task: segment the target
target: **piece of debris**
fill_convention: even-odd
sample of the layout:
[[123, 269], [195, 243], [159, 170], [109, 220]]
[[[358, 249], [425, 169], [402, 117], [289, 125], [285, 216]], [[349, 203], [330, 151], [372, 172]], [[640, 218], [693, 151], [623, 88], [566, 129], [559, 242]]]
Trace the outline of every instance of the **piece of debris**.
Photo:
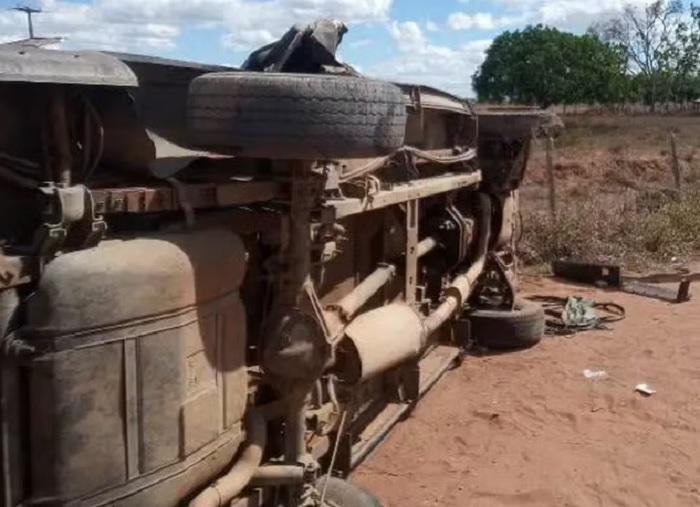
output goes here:
[[571, 281], [579, 283], [595, 285], [597, 284], [615, 287], [619, 287], [622, 283], [621, 270], [619, 266], [613, 265], [600, 264], [579, 262], [566, 260], [553, 261], [551, 266], [553, 274], [558, 277]]
[[673, 303], [682, 303], [690, 300], [690, 296], [689, 292], [690, 282], [688, 279], [682, 279], [679, 284], [676, 290], [656, 285], [627, 280], [623, 282], [622, 291], [632, 294]]
[[565, 260], [559, 260], [552, 263], [552, 271], [554, 275], [565, 280], [592, 285], [599, 288], [610, 287], [616, 288], [623, 292], [673, 303], [682, 303], [690, 300], [690, 281], [685, 278], [681, 279], [677, 289], [671, 289], [657, 285], [650, 284], [624, 278], [621, 273], [621, 267], [614, 265], [588, 263]]
[[656, 394], [656, 390], [655, 390], [645, 383], [640, 383], [635, 386], [635, 390], [641, 394], [645, 396], [650, 396], [654, 394]]
[[[608, 324], [619, 321], [625, 318], [625, 309], [620, 305], [613, 303], [598, 303], [589, 298], [578, 296], [571, 296], [567, 298], [554, 296], [534, 296], [527, 298], [542, 305], [547, 316], [546, 325], [546, 334], [555, 335], [568, 335], [587, 330], [609, 330]], [[600, 311], [608, 314], [600, 316]]]
[[475, 410], [474, 412], [474, 416], [478, 418], [490, 421], [494, 421], [500, 417], [500, 414], [495, 412], [485, 411], [479, 410]]
[[582, 373], [586, 379], [595, 380], [600, 380], [604, 379], [608, 377], [608, 373], [603, 370], [598, 370], [584, 369]]

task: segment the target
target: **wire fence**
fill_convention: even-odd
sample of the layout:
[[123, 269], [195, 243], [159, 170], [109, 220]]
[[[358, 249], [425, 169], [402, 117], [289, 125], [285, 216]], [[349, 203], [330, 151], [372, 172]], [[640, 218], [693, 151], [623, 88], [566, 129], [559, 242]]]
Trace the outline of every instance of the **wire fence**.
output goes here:
[[650, 105], [642, 104], [592, 105], [585, 104], [563, 105], [552, 106], [548, 109], [559, 115], [570, 116], [580, 115], [582, 116], [589, 115], [638, 115], [661, 114], [677, 114], [700, 115], [700, 101], [695, 102], [677, 103], [659, 103], [653, 109]]

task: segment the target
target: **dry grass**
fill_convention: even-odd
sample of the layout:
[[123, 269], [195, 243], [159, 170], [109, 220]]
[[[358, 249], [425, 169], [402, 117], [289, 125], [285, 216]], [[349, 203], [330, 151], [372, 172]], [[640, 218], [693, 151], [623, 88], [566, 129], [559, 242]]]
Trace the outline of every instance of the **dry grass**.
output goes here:
[[[557, 142], [557, 155], [555, 169], [557, 192], [557, 217], [552, 219], [547, 210], [546, 172], [541, 147], [534, 149], [527, 178], [522, 189], [524, 235], [520, 245], [521, 255], [527, 264], [540, 265], [562, 257], [588, 261], [617, 263], [633, 269], [641, 269], [668, 262], [671, 258], [692, 256], [700, 251], [700, 156], [700, 117], [647, 116], [643, 117], [577, 117], [566, 120], [567, 131]], [[672, 129], [678, 133], [679, 149], [684, 171], [684, 193], [680, 196], [673, 190], [669, 151], [669, 133]]]

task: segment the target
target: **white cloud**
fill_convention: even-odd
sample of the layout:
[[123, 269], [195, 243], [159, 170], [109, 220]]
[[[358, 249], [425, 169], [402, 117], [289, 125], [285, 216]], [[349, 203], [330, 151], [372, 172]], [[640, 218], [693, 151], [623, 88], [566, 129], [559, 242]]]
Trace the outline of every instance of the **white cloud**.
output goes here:
[[[349, 25], [387, 21], [393, 0], [267, 0], [263, 1], [247, 0], [233, 0], [234, 6], [223, 10], [223, 23], [229, 34], [229, 41], [235, 41], [239, 38], [239, 34], [244, 31], [257, 30], [263, 27], [277, 38], [285, 32], [293, 23], [307, 23], [315, 19], [322, 17], [340, 20]], [[246, 41], [242, 39], [237, 41], [240, 47], [246, 46]], [[249, 45], [248, 49], [255, 47]]]
[[19, 37], [18, 36], [6, 35], [0, 35], [0, 44], [2, 44], [18, 40]]
[[[294, 23], [305, 23], [320, 17], [332, 17], [347, 23], [352, 31], [354, 25], [363, 24], [386, 29], [395, 42], [395, 57], [373, 65], [360, 60], [367, 73], [392, 79], [429, 84], [465, 94], [470, 93], [470, 77], [482, 60], [490, 40], [481, 40], [462, 45], [457, 42], [435, 44], [430, 38], [444, 27], [461, 31], [493, 31], [540, 22], [566, 29], [584, 29], [592, 22], [611, 12], [619, 12], [625, 3], [643, 4], [647, 0], [589, 0], [583, 3], [578, 0], [496, 0], [500, 14], [477, 12], [471, 0], [454, 0], [455, 12], [438, 23], [430, 19], [417, 21], [390, 21], [389, 14], [410, 2], [407, 0], [91, 0], [87, 3], [78, 3], [74, 0], [27, 0], [45, 11], [34, 18], [37, 36], [65, 36], [65, 47], [122, 50], [145, 52], [175, 50], [184, 27], [217, 29], [221, 46], [236, 52], [246, 52], [276, 39]], [[26, 37], [26, 18], [23, 14], [0, 9], [0, 43]], [[377, 47], [379, 38], [370, 32], [358, 40], [348, 39], [344, 44], [351, 49], [374, 45], [373, 49], [391, 51], [392, 48]]]
[[[66, 38], [64, 45], [70, 47], [88, 47], [111, 50], [151, 49], [166, 50], [173, 49], [181, 30], [177, 24], [149, 19], [138, 22], [135, 18], [132, 22], [120, 21], [110, 21], [97, 5], [79, 4], [56, 0], [45, 0], [40, 5], [43, 11], [41, 15], [33, 16], [35, 35], [47, 37], [57, 36]], [[27, 36], [25, 15], [18, 12], [6, 11], [0, 13], [0, 26], [6, 34], [5, 38], [16, 40]]]
[[[40, 0], [37, 4], [44, 12], [35, 17], [35, 31], [38, 36], [65, 36], [68, 46], [126, 50], [174, 49], [183, 26], [191, 26], [223, 29], [226, 35], [220, 40], [224, 46], [239, 51], [248, 50], [277, 38], [296, 22], [307, 22], [320, 17], [333, 17], [350, 24], [378, 22], [386, 21], [393, 0], [95, 0], [87, 4], [79, 4], [65, 0]], [[0, 11], [0, 31], [2, 38], [11, 40], [26, 37], [26, 19], [23, 14], [10, 11]]]
[[93, 5], [95, 10], [99, 11], [105, 21], [119, 23], [132, 23], [144, 20], [179, 24], [184, 22], [193, 24], [215, 22], [221, 20], [221, 14], [233, 6], [231, 0], [94, 0]]
[[626, 5], [643, 6], [649, 4], [651, 0], [588, 0], [583, 2], [579, 0], [496, 0], [497, 3], [505, 9], [509, 17], [518, 20], [512, 24], [541, 23], [567, 30], [584, 30], [591, 24], [621, 12]]
[[366, 71], [369, 75], [400, 82], [427, 85], [447, 90], [463, 96], [471, 94], [471, 76], [483, 60], [485, 52], [492, 40], [477, 40], [455, 47], [432, 44], [424, 35], [416, 22], [398, 22], [394, 21], [387, 26], [389, 33], [396, 43], [399, 53], [397, 57], [373, 66]]
[[352, 48], [359, 48], [369, 46], [374, 44], [374, 40], [369, 38], [363, 38], [365, 39], [361, 39], [353, 41], [347, 43], [348, 46]]
[[496, 3], [502, 5], [507, 9], [518, 10], [522, 10], [529, 9], [535, 7], [539, 4], [548, 0], [496, 0]]
[[495, 16], [491, 13], [485, 12], [470, 14], [459, 12], [455, 12], [448, 17], [447, 25], [454, 30], [494, 30], [518, 24], [526, 20], [523, 16]]
[[259, 47], [268, 44], [277, 40], [277, 37], [268, 30], [258, 29], [260, 30], [242, 30], [236, 33], [235, 36], [232, 34], [225, 34], [221, 39], [221, 43], [223, 47], [231, 49], [234, 51], [245, 51], [251, 48]]
[[539, 19], [542, 23], [563, 28], [573, 29], [586, 27], [592, 23], [611, 16], [622, 11], [626, 5], [639, 6], [644, 6], [648, 4], [649, 0], [590, 0], [583, 2], [576, 0], [549, 0], [541, 1], [538, 10]]
[[402, 22], [393, 21], [388, 27], [390, 35], [396, 43], [399, 50], [402, 51], [415, 51], [419, 50], [426, 45], [426, 40], [418, 24], [412, 21]]
[[[585, 1], [575, 0], [496, 0], [492, 3], [503, 13], [497, 16], [491, 12], [456, 12], [449, 16], [447, 25], [456, 30], [495, 30], [513, 27], [523, 27], [527, 24], [541, 23], [567, 30], [580, 31], [584, 30], [591, 24], [621, 12], [625, 5], [645, 6], [652, 0], [589, 0]], [[469, 4], [471, 0], [459, 0], [459, 3]]]

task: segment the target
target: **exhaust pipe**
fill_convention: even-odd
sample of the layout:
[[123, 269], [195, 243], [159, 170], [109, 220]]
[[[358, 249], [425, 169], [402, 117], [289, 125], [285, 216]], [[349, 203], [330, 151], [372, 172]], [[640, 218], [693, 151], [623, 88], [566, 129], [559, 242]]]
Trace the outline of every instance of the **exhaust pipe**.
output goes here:
[[[418, 357], [426, 348], [430, 335], [446, 322], [462, 305], [469, 296], [484, 268], [489, 243], [492, 208], [491, 201], [487, 194], [479, 194], [481, 209], [477, 258], [467, 271], [458, 275], [445, 291], [446, 295], [445, 299], [425, 320], [411, 307], [404, 303], [396, 303], [367, 312], [352, 320], [345, 329], [345, 335], [338, 347], [338, 363], [339, 377], [345, 382], [351, 384], [361, 383], [410, 359]], [[435, 247], [436, 243], [432, 238], [428, 238], [419, 243], [419, 251], [426, 253]]]
[[[396, 276], [397, 267], [391, 264], [383, 264], [378, 267], [350, 292], [335, 304], [329, 306], [329, 310], [335, 310], [345, 322], [349, 321], [365, 303], [390, 281]], [[417, 244], [417, 255], [419, 258], [425, 255], [437, 247], [438, 243], [436, 239], [432, 237], [428, 237]]]
[[420, 354], [425, 338], [425, 334], [420, 315], [405, 303], [395, 303], [364, 313], [353, 320], [345, 330], [345, 337], [338, 347], [338, 364], [342, 381], [351, 384], [360, 383], [392, 368]]
[[488, 195], [480, 192], [479, 196], [481, 209], [477, 258], [467, 271], [455, 277], [450, 286], [445, 290], [446, 296], [445, 300], [425, 319], [424, 325], [428, 336], [441, 326], [458, 310], [469, 296], [478, 278], [482, 274], [485, 264], [491, 230], [492, 203]]
[[337, 310], [344, 321], [346, 322], [375, 294], [395, 276], [396, 270], [396, 266], [389, 264], [385, 264], [378, 267], [351, 291], [337, 303], [329, 307], [329, 309]]
[[[189, 507], [221, 507], [228, 506], [234, 498], [240, 494], [244, 488], [248, 486], [261, 465], [263, 453], [267, 444], [268, 421], [281, 414], [286, 405], [286, 399], [260, 407], [256, 407], [249, 410], [246, 416], [246, 426], [247, 436], [246, 447], [240, 457], [226, 474], [204, 490], [189, 503]], [[267, 473], [262, 471], [263, 476]]]

